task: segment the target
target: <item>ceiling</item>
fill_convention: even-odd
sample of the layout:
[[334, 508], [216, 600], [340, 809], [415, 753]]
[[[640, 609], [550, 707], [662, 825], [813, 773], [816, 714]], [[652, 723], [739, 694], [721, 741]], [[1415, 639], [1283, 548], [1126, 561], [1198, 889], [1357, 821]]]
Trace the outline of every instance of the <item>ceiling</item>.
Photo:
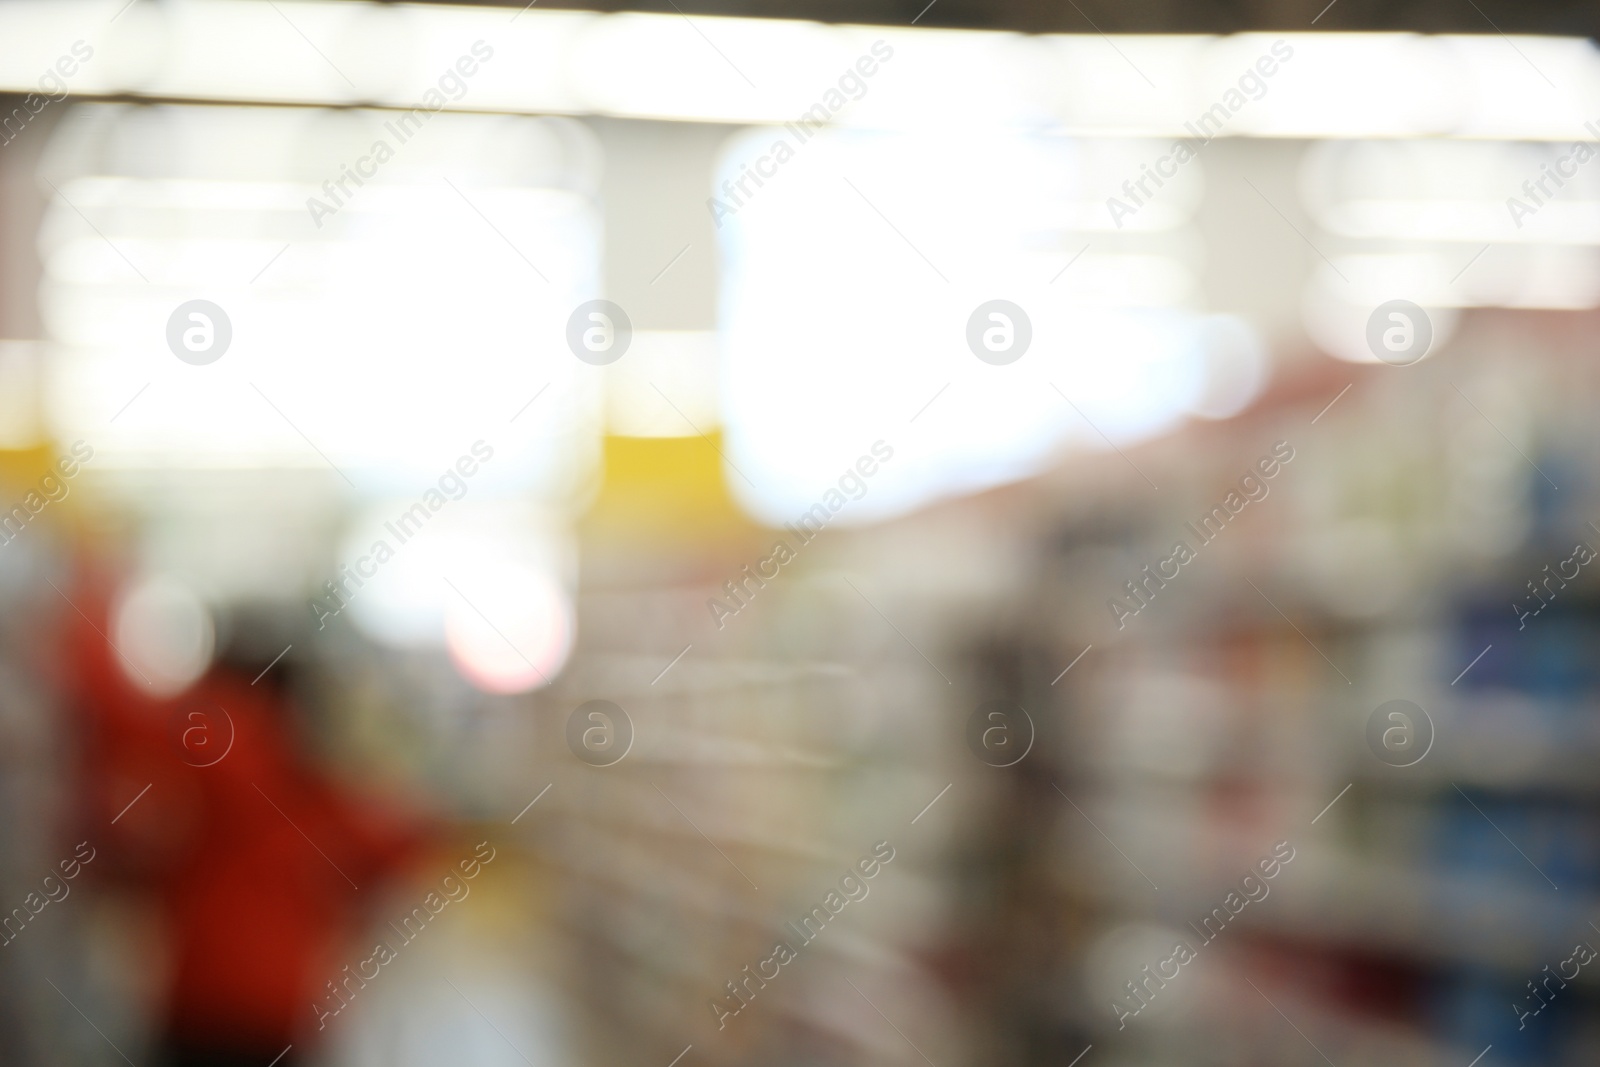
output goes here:
[[[1600, 5], [1564, 0], [1336, 0], [1235, 0], [936, 0], [925, 8], [926, 0], [628, 0], [624, 1], [542, 0], [539, 7], [611, 11], [623, 10], [902, 25], [916, 19], [917, 25], [1059, 33], [1224, 33], [1248, 31], [1411, 31], [1434, 33], [1537, 34], [1595, 37], [1600, 31]], [[520, 0], [505, 0], [502, 6], [522, 7]]]

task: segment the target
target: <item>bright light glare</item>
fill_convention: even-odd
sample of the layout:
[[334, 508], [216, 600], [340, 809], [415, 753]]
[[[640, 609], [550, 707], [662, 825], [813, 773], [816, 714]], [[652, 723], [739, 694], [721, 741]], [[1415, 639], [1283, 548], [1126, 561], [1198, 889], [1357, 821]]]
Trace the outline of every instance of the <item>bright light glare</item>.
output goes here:
[[[1600, 305], [1600, 196], [1600, 164], [1568, 145], [1430, 141], [1321, 142], [1308, 149], [1301, 168], [1301, 188], [1306, 205], [1319, 227], [1337, 239], [1328, 245], [1331, 264], [1319, 264], [1307, 291], [1306, 324], [1314, 339], [1338, 357], [1365, 362], [1373, 359], [1360, 335], [1361, 317], [1383, 302], [1402, 297], [1428, 308], [1446, 309], [1479, 306], [1574, 310]], [[1454, 317], [1442, 311], [1435, 319], [1435, 348], [1441, 343]], [[1566, 177], [1550, 177], [1558, 168]]]
[[214, 649], [214, 630], [209, 612], [194, 592], [175, 580], [160, 576], [145, 579], [128, 589], [114, 610], [113, 630], [120, 663], [129, 681], [142, 690], [161, 698], [176, 696], [194, 683], [209, 666]]
[[[878, 39], [896, 54], [874, 77], [881, 85], [844, 109], [837, 121], [866, 128], [907, 130], [949, 126], [1051, 128], [1078, 135], [1187, 136], [1182, 124], [1209, 108], [1279, 40], [1294, 51], [1263, 93], [1232, 120], [1225, 136], [1328, 137], [1401, 136], [1563, 140], [1586, 137], [1582, 123], [1600, 113], [1600, 58], [1591, 42], [1579, 37], [1318, 32], [1227, 35], [1117, 35], [1114, 50], [1096, 33], [1039, 35], [897, 26], [826, 25], [790, 20], [696, 16], [692, 25], [678, 14], [602, 13], [531, 8], [509, 18], [503, 6], [240, 0], [125, 5], [123, 0], [11, 0], [0, 7], [0, 88], [27, 93], [73, 41], [90, 36], [96, 54], [71, 77], [75, 96], [120, 95], [227, 102], [348, 104], [363, 102], [410, 106], [470, 44], [481, 39], [495, 50], [458, 107], [538, 114], [594, 114], [736, 123], [784, 123], [809, 107]], [[326, 62], [292, 28], [318, 43]]]
[[[1571, 144], [1427, 141], [1328, 141], [1312, 146], [1304, 159], [1301, 184], [1306, 204], [1321, 227], [1340, 236], [1388, 241], [1409, 240], [1458, 243], [1551, 244], [1600, 244], [1600, 161], [1575, 159]], [[1508, 206], [1513, 197], [1521, 207], [1515, 215]], [[1566, 176], [1548, 177], [1559, 166]]]
[[477, 573], [478, 580], [466, 579], [461, 594], [447, 607], [445, 629], [447, 647], [452, 661], [465, 678], [487, 692], [509, 694], [546, 686], [566, 663], [574, 640], [573, 608], [565, 591], [547, 572], [513, 563]]
[[[1309, 337], [1326, 353], [1347, 362], [1364, 363], [1382, 362], [1368, 343], [1368, 321], [1374, 310], [1391, 299], [1409, 299], [1423, 308], [1428, 317], [1432, 333], [1431, 345], [1423, 359], [1436, 355], [1454, 334], [1460, 315], [1454, 308], [1430, 302], [1426, 290], [1412, 285], [1419, 271], [1402, 266], [1399, 270], [1365, 269], [1346, 260], [1341, 268], [1350, 282], [1337, 278], [1328, 267], [1314, 274], [1303, 299], [1302, 318]], [[1385, 284], [1384, 279], [1391, 279], [1393, 284]]]
[[[60, 437], [93, 437], [100, 463], [136, 467], [287, 467], [340, 472], [371, 492], [406, 491], [421, 477], [434, 476], [481, 437], [497, 452], [474, 483], [571, 493], [597, 462], [601, 395], [564, 344], [566, 316], [599, 287], [599, 220], [590, 196], [598, 180], [597, 152], [587, 131], [569, 120], [438, 114], [400, 144], [386, 113], [91, 104], [66, 113], [41, 168], [57, 190], [38, 237], [46, 272], [39, 297], [49, 339], [61, 347], [47, 392], [50, 420]], [[202, 367], [183, 363], [167, 345], [167, 321], [178, 305], [198, 297], [219, 304], [232, 323], [232, 344], [219, 360]], [[323, 184], [372, 151], [375, 137], [395, 145], [395, 156], [365, 182], [330, 194]], [[542, 387], [550, 391], [541, 417], [508, 421]], [[310, 198], [337, 210], [312, 217]]]
[[[1176, 425], [1203, 396], [1205, 365], [1189, 232], [1182, 213], [1168, 230], [1091, 239], [1063, 224], [1090, 203], [1106, 218], [1100, 179], [1113, 172], [1104, 147], [1003, 133], [890, 136], [835, 130], [808, 139], [759, 189], [750, 184], [723, 226], [724, 418], [732, 461], [759, 489], [730, 473], [729, 485], [747, 507], [768, 522], [790, 521], [878, 439], [896, 450], [865, 496], [839, 515], [843, 523], [896, 513], [946, 494], [988, 486], [1039, 470], [1062, 445], [1097, 450], [1138, 441]], [[1015, 364], [996, 366], [980, 361], [966, 345], [967, 319], [980, 304], [995, 298], [1019, 304], [1032, 323], [1032, 345]], [[736, 181], [746, 165], [772, 150], [772, 134], [756, 130], [731, 140], [717, 181]], [[1120, 173], [1137, 175], [1142, 142], [1129, 142]], [[1175, 187], [1169, 211], [1196, 202]]]
[[[351, 569], [368, 575], [347, 599], [352, 622], [368, 637], [395, 648], [445, 648], [460, 674], [480, 689], [496, 693], [514, 693], [549, 684], [566, 664], [576, 638], [575, 610], [567, 586], [573, 559], [570, 531], [549, 516], [508, 501], [479, 502], [467, 497], [451, 501], [417, 530], [408, 526], [401, 541], [391, 520], [413, 502], [399, 498], [371, 507], [350, 530], [341, 547], [338, 572], [343, 578]], [[392, 549], [380, 563], [379, 542]]]

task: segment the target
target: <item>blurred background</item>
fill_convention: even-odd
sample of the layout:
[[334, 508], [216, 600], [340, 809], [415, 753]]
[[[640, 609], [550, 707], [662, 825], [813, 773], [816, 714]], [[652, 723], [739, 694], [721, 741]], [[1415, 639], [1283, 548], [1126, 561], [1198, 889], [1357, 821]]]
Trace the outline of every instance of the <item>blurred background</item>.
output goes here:
[[1600, 518], [1599, 366], [1592, 357], [1600, 279], [1600, 68], [1592, 6], [1553, 3], [1047, 4], [1026, 0], [524, 7], [283, 0], [3, 0], [0, 19], [0, 1064], [977, 1065], [1592, 1064], [1600, 1052], [1600, 811], [1596, 805]]

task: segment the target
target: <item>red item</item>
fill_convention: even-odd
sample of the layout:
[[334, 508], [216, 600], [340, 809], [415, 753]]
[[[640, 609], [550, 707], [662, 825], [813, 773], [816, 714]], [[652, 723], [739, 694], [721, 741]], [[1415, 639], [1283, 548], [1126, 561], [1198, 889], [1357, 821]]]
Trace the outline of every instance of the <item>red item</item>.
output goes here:
[[326, 983], [337, 977], [344, 946], [358, 929], [363, 900], [376, 900], [379, 882], [417, 859], [426, 841], [422, 821], [391, 806], [359, 799], [313, 766], [296, 747], [290, 708], [270, 689], [217, 669], [176, 700], [153, 699], [139, 681], [130, 681], [109, 642], [108, 598], [103, 588], [76, 591], [72, 599], [81, 612], [67, 612], [70, 685], [84, 720], [83, 772], [88, 809], [82, 832], [99, 854], [87, 872], [147, 889], [158, 899], [170, 942], [171, 982], [166, 1005], [167, 1033], [178, 1044], [227, 1048], [283, 1047], [316, 1031], [313, 1003], [327, 996]]

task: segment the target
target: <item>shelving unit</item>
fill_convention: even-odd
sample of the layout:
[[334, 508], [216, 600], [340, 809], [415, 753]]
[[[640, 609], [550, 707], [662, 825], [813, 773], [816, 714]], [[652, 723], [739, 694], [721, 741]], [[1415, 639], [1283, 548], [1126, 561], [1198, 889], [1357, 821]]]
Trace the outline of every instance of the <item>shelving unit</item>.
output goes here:
[[[1512, 1005], [1580, 940], [1600, 945], [1600, 819], [1592, 773], [1600, 689], [1589, 637], [1600, 634], [1600, 597], [1588, 567], [1522, 632], [1509, 605], [1523, 584], [1582, 540], [1599, 547], [1596, 452], [1583, 406], [1595, 383], [1580, 337], [1594, 317], [1481, 313], [1468, 319], [1445, 353], [1410, 368], [1360, 368], [1309, 359], [1244, 416], [1049, 475], [1012, 492], [1053, 513], [1038, 532], [1038, 584], [1020, 599], [1027, 641], [1063, 665], [1091, 642], [1094, 650], [1054, 687], [1042, 671], [1026, 685], [1062, 727], [1032, 775], [1018, 775], [1023, 807], [1053, 812], [1035, 839], [1050, 861], [1014, 864], [1033, 923], [1075, 932], [1014, 968], [1015, 982], [1055, 994], [1034, 999], [1034, 1030], [1074, 1035], [1041, 1051], [1036, 1062], [1067, 1062], [1091, 1039], [1102, 1064], [1379, 1063], [1466, 1064], [1492, 1043], [1494, 1064], [1593, 1063], [1597, 988], [1587, 970], [1520, 1031]], [[1251, 503], [1120, 631], [1106, 601], [1210, 507], [1277, 440], [1296, 448], [1264, 499]], [[1436, 728], [1433, 749], [1413, 767], [1386, 766], [1364, 741], [1368, 715], [1396, 697], [1420, 704]], [[1211, 942], [1202, 946], [1192, 927], [1279, 841], [1291, 841], [1297, 858]], [[1199, 952], [1120, 1032], [1112, 998], [1137, 1007], [1127, 985], [1180, 937]], [[1154, 492], [1127, 466], [1130, 460], [1163, 488]], [[1503, 345], [1521, 336], [1517, 360]]]

